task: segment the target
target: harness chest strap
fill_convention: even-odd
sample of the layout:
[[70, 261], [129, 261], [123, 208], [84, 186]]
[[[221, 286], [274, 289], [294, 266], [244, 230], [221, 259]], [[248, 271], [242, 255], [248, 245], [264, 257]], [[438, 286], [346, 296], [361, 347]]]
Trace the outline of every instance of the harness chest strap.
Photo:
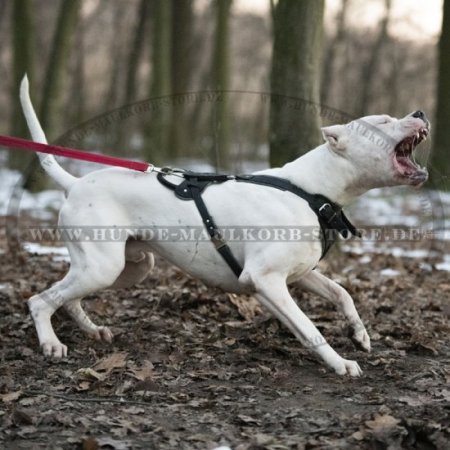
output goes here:
[[201, 194], [208, 185], [220, 183], [231, 180], [262, 185], [290, 192], [306, 200], [317, 216], [321, 227], [322, 235], [322, 259], [336, 240], [336, 231], [345, 237], [352, 235], [360, 237], [360, 234], [343, 213], [342, 208], [324, 196], [316, 194], [311, 194], [296, 186], [288, 180], [274, 176], [262, 175], [240, 175], [234, 176], [211, 174], [196, 173], [186, 171], [181, 172], [185, 180], [179, 184], [175, 184], [168, 181], [164, 172], [158, 173], [157, 178], [163, 185], [174, 191], [175, 195], [182, 200], [194, 200], [203, 222], [216, 249], [238, 278], [243, 269], [232, 253], [209, 212], [202, 198]]

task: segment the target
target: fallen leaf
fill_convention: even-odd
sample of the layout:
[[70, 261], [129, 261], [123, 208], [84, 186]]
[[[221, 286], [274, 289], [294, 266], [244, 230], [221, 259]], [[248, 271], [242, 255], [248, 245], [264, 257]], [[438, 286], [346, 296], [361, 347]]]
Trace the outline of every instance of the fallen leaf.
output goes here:
[[9, 403], [14, 401], [18, 399], [22, 393], [22, 391], [20, 390], [18, 391], [12, 392], [5, 394], [1, 394], [0, 396], [1, 400], [5, 403]]
[[[88, 381], [81, 381], [76, 388], [76, 390], [81, 392], [84, 391], [89, 390], [91, 383]], [[96, 375], [98, 376], [101, 375], [97, 373]]]
[[130, 407], [122, 410], [125, 412], [125, 413], [133, 415], [143, 414], [145, 413], [145, 409], [141, 407], [133, 406]]
[[350, 436], [354, 439], [358, 441], [362, 441], [363, 440], [365, 436], [361, 431], [356, 431], [358, 432], [355, 432]]
[[393, 429], [401, 422], [394, 417], [388, 414], [383, 415], [376, 415], [374, 420], [364, 422], [374, 433], [378, 433]]
[[101, 381], [105, 381], [106, 377], [107, 374], [101, 374], [99, 373], [95, 370], [91, 368], [81, 368], [77, 370], [77, 373], [81, 376], [88, 379], [95, 379]]
[[117, 352], [119, 353], [114, 353], [108, 356], [103, 358], [93, 365], [92, 369], [98, 372], [106, 372], [107, 375], [115, 369], [125, 367], [126, 363], [126, 358], [128, 354], [127, 352]]
[[238, 308], [238, 313], [248, 321], [251, 321], [256, 316], [262, 314], [262, 310], [260, 305], [258, 301], [254, 297], [250, 297], [242, 295], [231, 294], [227, 294], [229, 301]]
[[425, 396], [417, 396], [413, 397], [409, 396], [398, 397], [399, 402], [401, 402], [413, 407], [415, 407], [427, 404], [427, 403], [431, 403], [432, 400], [428, 398]]
[[145, 360], [142, 366], [138, 368], [132, 368], [128, 369], [127, 374], [128, 374], [133, 377], [140, 381], [144, 381], [147, 379], [152, 378], [154, 366], [151, 361]]
[[43, 395], [37, 395], [39, 396], [32, 397], [28, 397], [24, 398], [19, 401], [20, 405], [25, 406], [29, 406], [33, 405], [37, 403], [40, 403], [47, 398]]
[[88, 437], [82, 441], [82, 450], [97, 450], [99, 449], [99, 445], [96, 439], [92, 437]]
[[246, 423], [253, 423], [258, 424], [259, 422], [258, 420], [246, 415], [241, 415], [243, 414], [237, 416], [237, 417], [241, 422]]

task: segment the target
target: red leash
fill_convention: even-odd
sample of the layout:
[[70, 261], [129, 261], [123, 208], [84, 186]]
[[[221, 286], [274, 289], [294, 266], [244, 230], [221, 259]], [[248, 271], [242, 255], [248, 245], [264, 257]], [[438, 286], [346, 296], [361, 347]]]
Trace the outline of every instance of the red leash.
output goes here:
[[96, 153], [91, 153], [86, 151], [73, 149], [60, 146], [44, 144], [20, 138], [0, 135], [0, 144], [10, 148], [20, 149], [35, 152], [44, 153], [97, 163], [102, 164], [121, 167], [143, 172], [151, 172], [156, 169], [152, 164], [124, 159]]

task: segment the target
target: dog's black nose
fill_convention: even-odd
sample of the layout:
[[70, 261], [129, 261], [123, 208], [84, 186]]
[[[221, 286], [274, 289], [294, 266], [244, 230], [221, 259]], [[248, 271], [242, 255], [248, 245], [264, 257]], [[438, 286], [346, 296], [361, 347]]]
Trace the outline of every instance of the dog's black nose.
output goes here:
[[427, 120], [425, 113], [419, 110], [416, 110], [412, 115], [412, 117], [417, 118], [419, 118], [422, 119], [425, 123]]

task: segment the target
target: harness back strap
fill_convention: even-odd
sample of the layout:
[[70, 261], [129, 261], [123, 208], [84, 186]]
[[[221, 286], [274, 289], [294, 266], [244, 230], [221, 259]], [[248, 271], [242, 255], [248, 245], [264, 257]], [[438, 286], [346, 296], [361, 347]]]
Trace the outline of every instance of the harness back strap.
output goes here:
[[[317, 194], [311, 194], [299, 187], [295, 185], [286, 179], [273, 176], [263, 175], [239, 175], [235, 177], [236, 181], [247, 182], [268, 186], [282, 190], [291, 192], [305, 200], [316, 214], [322, 229], [322, 232], [328, 236], [327, 230], [334, 230], [338, 232], [344, 237], [349, 237], [349, 234], [360, 237], [361, 235], [345, 215], [341, 206], [333, 202], [323, 195]], [[334, 241], [329, 239], [330, 244], [322, 254], [322, 259]]]

